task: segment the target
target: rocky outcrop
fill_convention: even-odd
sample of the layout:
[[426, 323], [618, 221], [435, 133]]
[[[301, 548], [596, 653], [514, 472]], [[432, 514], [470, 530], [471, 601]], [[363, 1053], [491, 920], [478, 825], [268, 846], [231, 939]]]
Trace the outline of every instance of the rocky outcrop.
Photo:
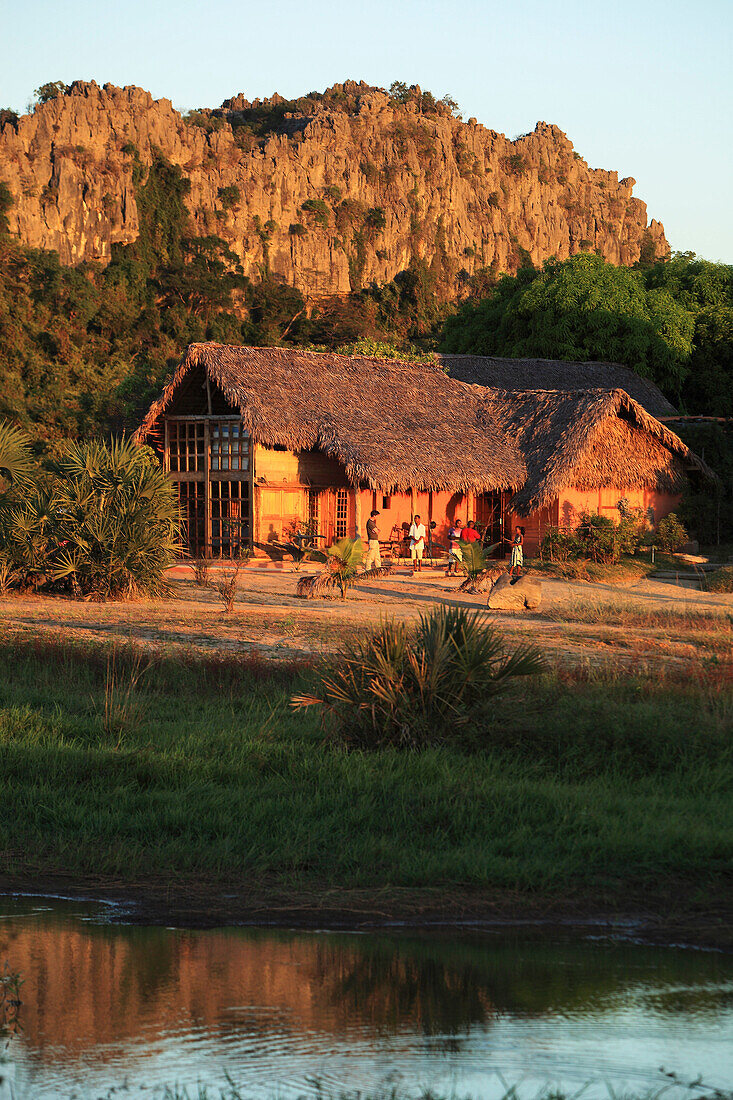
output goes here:
[[[399, 103], [382, 91], [348, 82], [304, 111], [283, 111], [280, 97], [250, 104], [240, 96], [186, 121], [166, 99], [155, 100], [142, 89], [77, 82], [65, 92], [0, 130], [0, 175], [15, 199], [9, 213], [11, 230], [30, 246], [57, 250], [64, 264], [109, 260], [114, 242], [132, 242], [139, 232], [134, 177], [137, 164], [148, 165], [157, 152], [181, 169], [191, 182], [188, 203], [196, 233], [221, 235], [240, 258], [246, 275], [268, 268], [311, 296], [343, 293], [372, 281], [386, 282], [420, 258], [447, 280], [458, 281], [482, 268], [515, 271], [524, 251], [538, 264], [553, 255], [561, 259], [590, 247], [615, 263], [635, 263], [644, 244], [646, 254], [662, 255], [669, 251], [660, 222], [647, 223], [646, 205], [632, 195], [634, 179], [618, 180], [617, 172], [590, 169], [558, 127], [540, 122], [533, 131], [512, 141], [470, 119], [466, 124], [446, 110], [424, 115], [415, 102]], [[259, 126], [240, 125], [255, 116]]]

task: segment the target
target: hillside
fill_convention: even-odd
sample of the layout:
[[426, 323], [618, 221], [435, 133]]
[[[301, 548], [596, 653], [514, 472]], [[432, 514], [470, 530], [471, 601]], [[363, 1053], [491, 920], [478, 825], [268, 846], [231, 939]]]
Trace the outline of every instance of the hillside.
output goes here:
[[241, 260], [243, 274], [258, 277], [266, 270], [312, 297], [346, 293], [374, 281], [386, 284], [417, 259], [433, 267], [456, 292], [461, 281], [481, 270], [515, 271], [526, 253], [536, 265], [553, 255], [561, 260], [582, 250], [596, 250], [612, 263], [629, 264], [669, 253], [661, 223], [647, 220], [646, 204], [632, 195], [634, 179], [619, 180], [616, 172], [589, 168], [559, 128], [540, 121], [532, 132], [512, 140], [471, 120], [461, 121], [450, 102], [439, 102], [417, 88], [384, 91], [351, 81], [289, 103], [278, 96], [251, 103], [239, 95], [215, 110], [201, 110], [182, 117], [166, 99], [156, 100], [140, 88], [77, 82], [18, 119], [10, 116], [0, 128], [0, 175], [14, 199], [8, 212], [9, 230], [27, 246], [57, 251], [63, 264], [111, 260], [113, 245], [133, 243], [140, 229], [136, 187], [157, 155], [179, 167], [191, 184], [186, 200], [196, 235], [221, 237]]

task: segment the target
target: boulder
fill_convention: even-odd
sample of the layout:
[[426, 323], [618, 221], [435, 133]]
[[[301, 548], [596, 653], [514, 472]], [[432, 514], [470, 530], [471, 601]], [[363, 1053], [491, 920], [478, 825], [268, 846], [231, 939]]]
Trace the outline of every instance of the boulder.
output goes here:
[[488, 602], [488, 608], [494, 610], [514, 610], [533, 609], [539, 607], [541, 602], [541, 584], [539, 580], [526, 576], [522, 576], [518, 578], [510, 578], [507, 573], [499, 577], [489, 593]]

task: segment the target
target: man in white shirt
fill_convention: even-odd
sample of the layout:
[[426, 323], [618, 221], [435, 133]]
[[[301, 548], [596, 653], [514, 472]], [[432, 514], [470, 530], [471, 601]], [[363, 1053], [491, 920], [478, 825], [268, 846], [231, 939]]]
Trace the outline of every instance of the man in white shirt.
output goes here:
[[421, 570], [421, 566], [424, 550], [424, 546], [426, 535], [426, 529], [419, 515], [415, 515], [409, 531], [410, 545], [410, 551], [413, 568], [413, 573]]

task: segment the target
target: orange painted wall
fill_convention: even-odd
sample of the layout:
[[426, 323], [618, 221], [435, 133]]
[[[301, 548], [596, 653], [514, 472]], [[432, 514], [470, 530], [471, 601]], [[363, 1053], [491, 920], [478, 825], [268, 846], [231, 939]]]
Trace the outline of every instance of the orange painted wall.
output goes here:
[[609, 516], [616, 522], [619, 517], [617, 502], [624, 497], [631, 508], [640, 508], [649, 514], [650, 522], [655, 525], [665, 516], [676, 509], [681, 499], [681, 494], [662, 493], [652, 488], [629, 489], [609, 488], [585, 490], [569, 487], [561, 492], [560, 497], [548, 508], [544, 508], [525, 517], [507, 513], [506, 535], [513, 533], [516, 524], [525, 527], [524, 551], [528, 556], [535, 554], [549, 525], [572, 528], [578, 525], [581, 513], [585, 511]]
[[650, 521], [656, 525], [659, 520], [674, 510], [681, 500], [681, 495], [660, 492], [651, 487], [635, 489], [606, 488], [587, 490], [582, 490], [571, 487], [562, 491], [559, 501], [559, 526], [572, 527], [577, 525], [580, 514], [584, 511], [610, 516], [614, 520], [618, 519], [617, 501], [624, 497], [632, 508], [640, 508], [649, 514]]
[[[447, 546], [448, 525], [458, 516], [464, 523], [475, 515], [474, 497], [446, 491], [418, 492], [414, 494], [415, 512], [427, 526], [430, 520], [434, 520], [437, 525], [433, 536], [437, 542]], [[360, 536], [366, 539], [366, 523], [372, 509], [376, 508], [381, 513], [377, 521], [381, 540], [389, 539], [395, 526], [409, 525], [412, 519], [412, 495], [408, 492], [387, 494], [363, 488], [360, 492], [361, 504], [361, 525]]]

